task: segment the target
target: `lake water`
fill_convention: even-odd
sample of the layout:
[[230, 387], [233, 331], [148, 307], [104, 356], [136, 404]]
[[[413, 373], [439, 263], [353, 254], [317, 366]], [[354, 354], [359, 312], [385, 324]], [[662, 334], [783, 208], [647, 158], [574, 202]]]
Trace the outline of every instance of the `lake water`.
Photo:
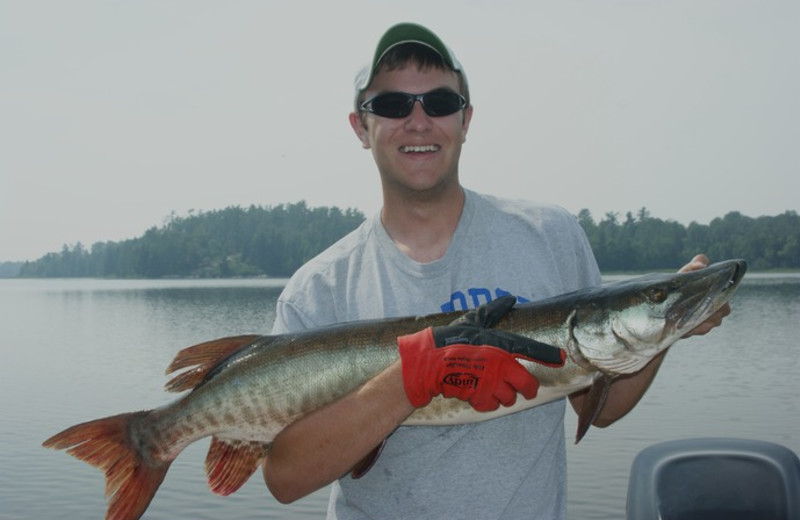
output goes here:
[[[42, 440], [74, 423], [113, 414], [158, 406], [175, 397], [163, 391], [164, 370], [179, 348], [220, 336], [269, 331], [273, 318], [275, 300], [284, 282], [280, 280], [150, 281], [78, 280], [0, 280], [0, 492], [0, 518], [10, 520], [72, 518], [101, 518], [105, 510], [102, 472], [61, 452], [41, 448]], [[580, 445], [568, 447], [570, 520], [608, 520], [624, 518], [628, 473], [634, 456], [644, 447], [661, 441], [700, 436], [717, 436], [751, 438], [777, 442], [800, 454], [800, 367], [798, 363], [800, 328], [800, 275], [762, 275], [753, 272], [746, 277], [723, 327], [708, 335], [683, 341], [672, 349], [647, 396], [629, 416], [606, 430], [592, 429]], [[191, 445], [174, 463], [144, 519], [278, 519], [299, 520], [323, 518], [328, 498], [325, 489], [291, 506], [279, 505], [268, 493], [258, 472], [243, 488], [230, 497], [217, 497], [207, 490], [203, 468], [207, 440]], [[567, 423], [567, 439], [574, 437], [575, 419], [570, 413]]]

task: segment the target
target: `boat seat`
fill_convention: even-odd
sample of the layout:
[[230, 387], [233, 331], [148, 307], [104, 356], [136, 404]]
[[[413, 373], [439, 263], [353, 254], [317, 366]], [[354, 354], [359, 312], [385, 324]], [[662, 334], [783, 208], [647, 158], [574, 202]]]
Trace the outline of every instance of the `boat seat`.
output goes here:
[[794, 452], [781, 445], [762, 441], [724, 438], [696, 438], [659, 443], [642, 450], [634, 459], [629, 479], [626, 511], [628, 520], [800, 520], [800, 460]]

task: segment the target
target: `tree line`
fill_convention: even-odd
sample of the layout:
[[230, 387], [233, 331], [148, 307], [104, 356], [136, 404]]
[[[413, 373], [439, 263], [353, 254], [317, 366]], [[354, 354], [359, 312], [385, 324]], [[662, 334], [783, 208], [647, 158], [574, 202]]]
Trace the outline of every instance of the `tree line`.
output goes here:
[[714, 261], [741, 257], [749, 262], [750, 268], [758, 270], [800, 268], [800, 216], [794, 211], [788, 211], [776, 216], [747, 217], [738, 212], [730, 212], [723, 217], [714, 219], [707, 226], [692, 222], [688, 227], [676, 222], [652, 217], [646, 208], [641, 208], [635, 217], [630, 211], [622, 221], [616, 213], [607, 213], [599, 223], [595, 223], [588, 210], [582, 210], [577, 218], [585, 231], [603, 272], [616, 271], [673, 269], [683, 265], [697, 253], [705, 253]]
[[208, 212], [192, 212], [186, 217], [171, 215], [162, 226], [149, 228], [141, 237], [120, 242], [97, 242], [88, 249], [79, 243], [72, 246], [65, 245], [59, 253], [50, 253], [35, 261], [23, 263], [19, 273], [21, 277], [89, 277], [144, 278], [187, 277], [216, 278], [263, 276], [289, 277], [298, 267], [361, 223], [365, 216], [357, 210], [328, 207], [309, 208], [305, 202], [270, 207], [252, 206], [248, 208], [234, 207]]
[[[149, 228], [141, 237], [120, 242], [98, 242], [87, 248], [78, 243], [20, 266], [19, 277], [101, 277], [124, 278], [290, 276], [297, 268], [360, 224], [365, 216], [357, 210], [324, 207], [310, 208], [303, 202], [270, 207], [252, 206], [248, 208], [232, 207], [216, 211], [193, 213], [183, 217], [171, 215], [162, 226]], [[683, 265], [696, 253], [704, 252], [714, 260], [745, 258], [753, 269], [800, 269], [800, 216], [793, 210], [776, 216], [748, 217], [738, 212], [731, 212], [704, 225], [693, 222], [687, 226], [676, 222], [652, 217], [644, 207], [635, 214], [628, 212], [622, 220], [617, 213], [608, 213], [598, 223], [585, 208], [576, 217], [585, 231], [603, 272], [627, 271], [672, 270]]]

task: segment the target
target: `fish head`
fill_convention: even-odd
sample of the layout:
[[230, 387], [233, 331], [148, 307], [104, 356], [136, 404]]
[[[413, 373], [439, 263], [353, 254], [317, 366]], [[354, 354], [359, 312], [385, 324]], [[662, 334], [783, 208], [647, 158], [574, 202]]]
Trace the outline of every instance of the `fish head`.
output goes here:
[[727, 303], [735, 293], [747, 269], [747, 263], [742, 260], [728, 260], [699, 270], [683, 273], [644, 276], [625, 282], [602, 286], [599, 295], [577, 304], [572, 317], [572, 338], [586, 362], [610, 375], [636, 372], [645, 366], [651, 359], [705, 321]]

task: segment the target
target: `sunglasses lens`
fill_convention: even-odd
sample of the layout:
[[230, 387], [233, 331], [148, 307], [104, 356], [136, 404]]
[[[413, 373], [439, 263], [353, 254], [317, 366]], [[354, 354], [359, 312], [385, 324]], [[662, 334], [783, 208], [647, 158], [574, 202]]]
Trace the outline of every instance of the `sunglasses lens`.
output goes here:
[[408, 116], [411, 112], [414, 101], [413, 97], [402, 93], [386, 93], [374, 97], [368, 104], [370, 111], [379, 116], [389, 118], [403, 118]]
[[434, 91], [424, 95], [423, 104], [425, 111], [429, 116], [438, 117], [450, 115], [455, 113], [465, 107], [465, 99], [457, 93], [445, 91]]
[[362, 105], [362, 109], [386, 118], [404, 118], [411, 114], [415, 102], [418, 97], [426, 114], [432, 117], [448, 116], [457, 112], [466, 106], [466, 100], [460, 95], [454, 92], [443, 90], [429, 92], [420, 96], [399, 92], [391, 92], [378, 95], [369, 100]]

